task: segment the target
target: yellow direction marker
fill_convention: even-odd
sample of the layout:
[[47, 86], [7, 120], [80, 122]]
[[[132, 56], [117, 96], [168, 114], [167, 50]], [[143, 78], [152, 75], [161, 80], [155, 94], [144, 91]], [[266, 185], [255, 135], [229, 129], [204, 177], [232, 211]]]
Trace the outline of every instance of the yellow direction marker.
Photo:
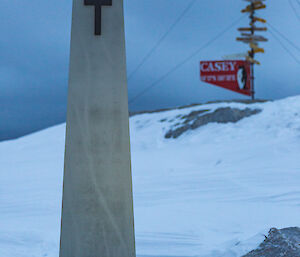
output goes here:
[[254, 19], [254, 22], [259, 21], [259, 22], [266, 23], [267, 21], [265, 19], [257, 17], [252, 18]]
[[251, 63], [253, 63], [259, 65], [260, 65], [260, 61], [259, 63], [258, 61], [254, 59], [249, 56], [246, 56], [246, 60]]
[[254, 26], [255, 22], [260, 22], [264, 23], [268, 22], [264, 19], [256, 17], [253, 17], [253, 19], [249, 24], [250, 26]]
[[265, 53], [265, 52], [264, 48], [258, 48], [254, 50], [254, 53]]
[[[252, 52], [257, 53], [265, 53], [265, 50], [262, 48], [257, 48], [252, 50], [254, 51]], [[249, 55], [251, 52], [252, 51], [248, 51]]]
[[244, 13], [247, 12], [252, 12], [252, 11], [266, 8], [266, 5], [264, 4], [260, 5], [256, 5], [253, 7], [250, 5], [249, 5], [244, 9], [240, 12]]
[[248, 45], [250, 45], [250, 49], [251, 47], [254, 51], [254, 53], [263, 53], [266, 51], [262, 48], [261, 48], [256, 44], [252, 42]]
[[256, 31], [267, 31], [267, 28], [265, 27], [252, 27], [254, 28], [248, 27], [244, 27], [242, 28], [238, 28], [238, 31], [253, 31], [251, 30]]

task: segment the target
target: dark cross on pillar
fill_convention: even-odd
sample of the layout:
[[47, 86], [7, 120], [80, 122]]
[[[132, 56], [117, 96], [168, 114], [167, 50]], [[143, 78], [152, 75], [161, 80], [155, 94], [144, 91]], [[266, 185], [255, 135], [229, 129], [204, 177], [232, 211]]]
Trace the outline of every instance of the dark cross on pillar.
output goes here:
[[84, 0], [84, 4], [87, 5], [91, 5], [95, 6], [95, 35], [101, 35], [101, 7], [104, 6], [112, 6], [112, 0]]

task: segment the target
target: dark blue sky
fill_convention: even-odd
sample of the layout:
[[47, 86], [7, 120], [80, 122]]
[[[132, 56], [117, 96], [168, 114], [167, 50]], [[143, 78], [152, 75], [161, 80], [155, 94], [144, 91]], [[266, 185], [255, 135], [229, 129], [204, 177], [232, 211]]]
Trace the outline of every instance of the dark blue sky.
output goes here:
[[[66, 108], [71, 14], [71, 0], [54, 0], [50, 1], [32, 0], [25, 1], [15, 0], [2, 0], [0, 4], [0, 28], [2, 35], [0, 39], [0, 83], [1, 87], [0, 102], [0, 139], [12, 137], [64, 121]], [[241, 0], [197, 0], [192, 7], [147, 61], [128, 82], [130, 100], [201, 46], [214, 37], [227, 26], [242, 15], [240, 11], [247, 3]], [[203, 59], [221, 59], [223, 55], [245, 52], [248, 47], [234, 40], [239, 34], [235, 28], [239, 26], [247, 26], [248, 20], [246, 16], [241, 22], [198, 54], [182, 67], [164, 79], [151, 90], [130, 104], [130, 110], [156, 109], [212, 100], [231, 99], [242, 99], [246, 97], [212, 86], [203, 84], [199, 79], [199, 61]], [[128, 73], [132, 72], [143, 58], [168, 29], [191, 0], [125, 0], [125, 15]], [[271, 40], [263, 45], [266, 50], [265, 54], [258, 57], [262, 65], [255, 68], [257, 98], [276, 99], [292, 95], [300, 94], [300, 66], [280, 45], [268, 31], [265, 35]], [[298, 0], [291, 0], [295, 10], [289, 5], [289, 1], [269, 0], [267, 9], [259, 12], [260, 16], [264, 17], [275, 27], [293, 42], [300, 47], [300, 4]], [[300, 52], [284, 41], [286, 47], [300, 60]], [[294, 11], [298, 12], [298, 19]]]

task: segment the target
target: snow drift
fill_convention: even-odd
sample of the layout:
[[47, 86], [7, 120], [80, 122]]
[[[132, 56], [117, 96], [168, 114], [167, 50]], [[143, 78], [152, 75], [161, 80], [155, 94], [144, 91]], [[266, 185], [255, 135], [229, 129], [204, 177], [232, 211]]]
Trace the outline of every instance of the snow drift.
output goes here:
[[[136, 115], [130, 118], [135, 217], [136, 241], [138, 256], [145, 257], [155, 256], [160, 257], [164, 256], [235, 257], [242, 256], [258, 246], [271, 227], [278, 228], [300, 226], [299, 214], [300, 210], [300, 97], [292, 97], [280, 101], [250, 104], [236, 103], [216, 103], [154, 113]], [[12, 141], [0, 143], [0, 256], [11, 257], [35, 257], [39, 256], [58, 257], [63, 166], [65, 124], [61, 125]], [[200, 116], [208, 112], [212, 113], [221, 108], [228, 108], [236, 110], [246, 110], [252, 114], [235, 122], [223, 123], [209, 122], [194, 129], [187, 129], [177, 137], [165, 138], [166, 134], [178, 128], [178, 119], [197, 111]]]

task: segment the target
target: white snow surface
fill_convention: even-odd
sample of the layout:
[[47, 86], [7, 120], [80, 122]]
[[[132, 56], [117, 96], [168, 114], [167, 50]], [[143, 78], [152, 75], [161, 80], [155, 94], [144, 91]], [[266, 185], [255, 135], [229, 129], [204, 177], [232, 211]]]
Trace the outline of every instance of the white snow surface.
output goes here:
[[[222, 103], [196, 106], [188, 108], [148, 114], [137, 115], [130, 118], [136, 241], [137, 255], [141, 257], [162, 256], [238, 257], [257, 247], [271, 227], [281, 228], [300, 225], [300, 96], [277, 101], [247, 105], [239, 103]], [[58, 257], [62, 190], [65, 125], [60, 125], [19, 139], [0, 143], [0, 257]], [[239, 108], [261, 108], [263, 112], [234, 123], [220, 124], [212, 123], [186, 133], [176, 139], [165, 139], [163, 134], [180, 121], [179, 115], [187, 114], [194, 110], [211, 109], [228, 106]]]

